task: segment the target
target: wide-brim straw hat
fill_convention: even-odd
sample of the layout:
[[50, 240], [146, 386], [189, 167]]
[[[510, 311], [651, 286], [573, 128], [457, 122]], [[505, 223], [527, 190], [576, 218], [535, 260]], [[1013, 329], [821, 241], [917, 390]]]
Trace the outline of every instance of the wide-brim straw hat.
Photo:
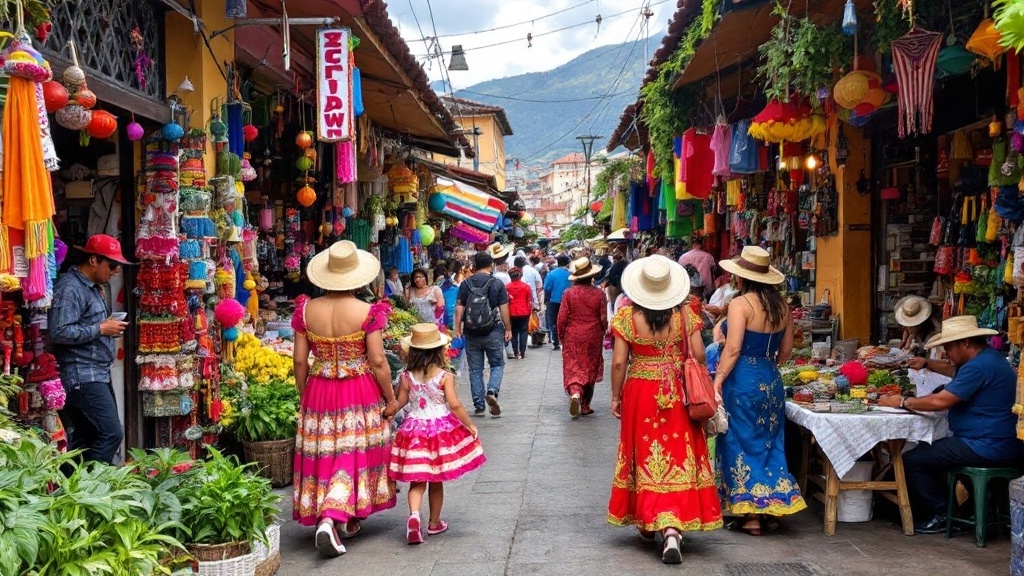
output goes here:
[[627, 240], [626, 235], [629, 231], [629, 229], [624, 227], [616, 230], [608, 234], [605, 238], [605, 240]]
[[665, 310], [675, 307], [684, 301], [690, 292], [690, 280], [685, 270], [676, 262], [659, 254], [636, 260], [627, 266], [622, 274], [621, 283], [624, 292], [635, 305], [651, 310]]
[[925, 345], [925, 349], [931, 349], [952, 342], [980, 336], [991, 336], [999, 334], [997, 330], [982, 328], [979, 327], [975, 316], [966, 315], [952, 317], [947, 319], [942, 322], [941, 331], [929, 340]]
[[400, 344], [403, 350], [407, 353], [411, 348], [427, 350], [434, 349], [451, 343], [451, 338], [445, 334], [441, 333], [437, 325], [432, 323], [419, 323], [412, 326], [410, 335], [401, 339]]
[[932, 306], [928, 300], [920, 296], [914, 295], [909, 295], [900, 299], [894, 307], [896, 320], [899, 325], [906, 327], [915, 327], [925, 322], [931, 316]]
[[599, 265], [592, 264], [588, 258], [582, 257], [573, 261], [570, 265], [570, 270], [571, 274], [568, 279], [571, 281], [576, 281], [592, 277], [598, 274], [602, 271], [603, 267]]
[[765, 284], [775, 285], [785, 282], [785, 275], [777, 269], [770, 265], [770, 254], [763, 248], [756, 246], [745, 246], [738, 258], [719, 261], [720, 266], [728, 272], [742, 278]]
[[342, 291], [355, 290], [368, 285], [377, 278], [382, 265], [371, 253], [358, 249], [352, 241], [342, 240], [331, 245], [329, 249], [318, 254], [311, 259], [306, 268], [306, 276], [312, 284], [329, 291]]
[[491, 244], [487, 247], [487, 251], [495, 262], [497, 262], [508, 256], [511, 252], [513, 247], [512, 245], [503, 246], [501, 243], [496, 242]]

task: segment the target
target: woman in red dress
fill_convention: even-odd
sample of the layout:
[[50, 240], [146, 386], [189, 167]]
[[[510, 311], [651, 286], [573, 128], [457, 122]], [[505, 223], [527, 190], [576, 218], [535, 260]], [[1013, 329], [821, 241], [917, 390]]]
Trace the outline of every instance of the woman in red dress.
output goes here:
[[516, 359], [523, 359], [527, 348], [529, 323], [534, 304], [530, 286], [522, 280], [523, 273], [520, 267], [512, 267], [508, 272], [511, 281], [506, 287], [509, 297], [509, 308], [512, 336], [511, 345]]
[[664, 256], [656, 255], [634, 261], [623, 273], [622, 287], [633, 303], [619, 309], [612, 320], [611, 330], [614, 340], [611, 376], [612, 410], [614, 416], [621, 419], [620, 438], [608, 512], [608, 523], [621, 526], [635, 526], [643, 538], [651, 540], [659, 530], [663, 537], [662, 562], [681, 563], [681, 532], [710, 530], [722, 527], [722, 513], [705, 436], [701, 424], [691, 419], [682, 399], [682, 360], [691, 346], [698, 361], [703, 362], [704, 349], [700, 334], [700, 320], [683, 303], [689, 291], [689, 281], [682, 267]]
[[569, 280], [575, 283], [564, 292], [559, 310], [556, 329], [563, 348], [563, 384], [566, 392], [570, 397], [569, 411], [572, 418], [593, 414], [590, 404], [593, 397], [595, 383], [603, 377], [604, 370], [603, 353], [603, 339], [607, 329], [607, 301], [604, 292], [593, 285], [593, 278], [603, 270], [600, 265], [593, 265], [586, 257], [577, 259], [571, 264]]

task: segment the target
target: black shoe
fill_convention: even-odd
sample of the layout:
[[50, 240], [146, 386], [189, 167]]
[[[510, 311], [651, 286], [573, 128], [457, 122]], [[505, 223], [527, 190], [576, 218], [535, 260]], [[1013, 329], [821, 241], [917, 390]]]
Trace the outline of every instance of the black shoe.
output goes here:
[[557, 351], [561, 349], [562, 348], [558, 345], [553, 345], [553, 346], [552, 350]]
[[483, 407], [476, 407], [474, 411], [474, 415], [477, 416], [483, 416], [487, 410]]
[[946, 529], [946, 524], [947, 520], [945, 516], [940, 515], [936, 515], [929, 520], [914, 525], [915, 534], [935, 534], [944, 533]]

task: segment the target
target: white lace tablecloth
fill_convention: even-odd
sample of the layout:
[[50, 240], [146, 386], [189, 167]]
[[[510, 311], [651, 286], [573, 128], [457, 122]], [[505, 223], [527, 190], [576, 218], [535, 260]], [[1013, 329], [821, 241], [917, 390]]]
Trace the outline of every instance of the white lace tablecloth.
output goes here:
[[861, 456], [867, 453], [878, 443], [886, 440], [903, 439], [914, 442], [932, 442], [949, 435], [946, 413], [892, 413], [870, 412], [859, 414], [825, 413], [812, 411], [787, 400], [785, 408], [788, 419], [810, 431], [841, 479]]

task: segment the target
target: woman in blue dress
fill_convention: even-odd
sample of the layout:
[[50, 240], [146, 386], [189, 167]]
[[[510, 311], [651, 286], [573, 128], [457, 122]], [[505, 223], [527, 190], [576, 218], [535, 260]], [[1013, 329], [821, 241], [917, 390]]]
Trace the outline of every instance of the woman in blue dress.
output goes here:
[[793, 349], [793, 323], [788, 307], [777, 286], [784, 281], [784, 275], [769, 265], [769, 252], [755, 246], [747, 246], [737, 259], [720, 261], [721, 267], [739, 279], [742, 293], [731, 302], [722, 330], [726, 337], [715, 377], [715, 386], [728, 413], [729, 430], [717, 439], [717, 462], [722, 476], [721, 493], [724, 511], [744, 518], [736, 525], [748, 534], [760, 535], [764, 518], [792, 514], [807, 508], [795, 480], [788, 470], [784, 446], [785, 396], [777, 364], [787, 362]]

